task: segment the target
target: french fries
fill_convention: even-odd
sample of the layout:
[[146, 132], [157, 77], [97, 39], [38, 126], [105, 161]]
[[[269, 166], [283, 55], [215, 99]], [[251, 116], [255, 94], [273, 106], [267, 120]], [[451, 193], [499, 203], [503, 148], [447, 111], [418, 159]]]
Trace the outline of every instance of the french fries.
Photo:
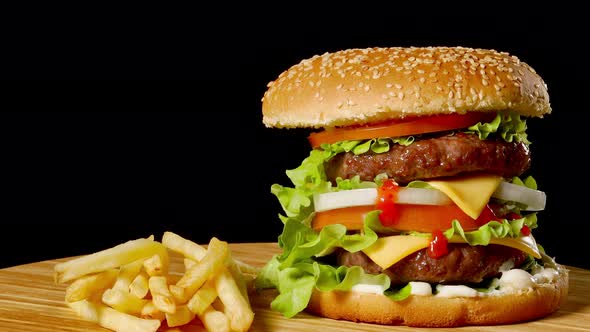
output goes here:
[[215, 285], [219, 298], [223, 304], [226, 311], [228, 311], [228, 315], [230, 319], [230, 325], [232, 330], [240, 332], [244, 332], [248, 330], [253, 320], [254, 314], [250, 307], [248, 300], [244, 298], [230, 272], [225, 269], [215, 278]]
[[149, 291], [149, 286], [148, 282], [149, 276], [144, 272], [140, 272], [134, 279], [128, 287], [129, 292], [139, 298], [145, 298], [147, 295]]
[[153, 300], [154, 305], [161, 311], [165, 313], [174, 314], [176, 311], [176, 304], [173, 297], [168, 288], [167, 281], [165, 277], [157, 276], [150, 277], [148, 284], [150, 292]]
[[116, 331], [137, 332], [156, 332], [162, 323], [158, 320], [139, 318], [135, 316], [120, 312], [103, 304], [90, 302], [86, 300], [75, 302], [68, 304], [78, 315], [87, 320], [97, 323], [103, 327]]
[[165, 232], [162, 239], [162, 244], [166, 247], [172, 250], [181, 254], [187, 258], [191, 259], [195, 261], [201, 261], [206, 254], [207, 250], [201, 246], [189, 240], [187, 240], [176, 234], [171, 232]]
[[[57, 264], [54, 269], [55, 282], [70, 283], [66, 290], [65, 299], [68, 306], [74, 310], [79, 317], [96, 323], [103, 327], [116, 331], [157, 331], [161, 325], [175, 329], [199, 319], [208, 332], [243, 332], [249, 329], [255, 317], [251, 308], [247, 290], [258, 270], [250, 265], [233, 259], [228, 244], [213, 237], [206, 248], [171, 232], [165, 232], [160, 243], [152, 237], [132, 240], [108, 249]], [[171, 275], [169, 251], [182, 254], [184, 271], [176, 271]]]
[[143, 299], [139, 298], [136, 296], [124, 291], [112, 289], [107, 289], [103, 294], [101, 299], [103, 303], [119, 311], [126, 313], [137, 315], [141, 314], [142, 308], [150, 301]]
[[127, 290], [132, 282], [137, 276], [140, 272], [144, 262], [144, 259], [140, 259], [131, 263], [121, 266], [115, 283], [113, 289], [123, 290], [123, 291]]
[[62, 263], [56, 264], [54, 269], [55, 273], [55, 279], [60, 283], [68, 282], [85, 275], [104, 271], [112, 268], [116, 268], [142, 258], [147, 258], [159, 253], [159, 254], [167, 256], [166, 248], [160, 243], [147, 239], [136, 239], [90, 255], [85, 256]]
[[224, 267], [225, 261], [228, 256], [228, 246], [226, 242], [222, 242], [215, 238], [212, 238], [208, 247], [207, 252], [201, 261], [186, 271], [184, 275], [175, 285], [185, 289], [185, 296], [182, 300], [182, 302], [189, 301], [187, 297], [191, 296], [213, 275], [215, 275]]
[[198, 315], [202, 315], [205, 311], [214, 301], [218, 296], [217, 292], [215, 288], [215, 284], [211, 279], [199, 289], [192, 297], [187, 304], [187, 305], [191, 311]]
[[67, 302], [75, 302], [86, 299], [97, 293], [100, 293], [109, 287], [114, 283], [118, 273], [117, 269], [110, 269], [103, 272], [82, 277], [76, 280], [67, 287], [65, 297]]

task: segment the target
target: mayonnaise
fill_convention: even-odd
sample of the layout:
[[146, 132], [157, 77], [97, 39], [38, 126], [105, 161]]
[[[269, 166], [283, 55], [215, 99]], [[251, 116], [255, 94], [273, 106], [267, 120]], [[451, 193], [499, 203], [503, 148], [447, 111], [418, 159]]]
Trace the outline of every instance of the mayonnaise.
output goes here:
[[533, 278], [536, 283], [543, 283], [552, 282], [559, 275], [558, 271], [552, 268], [545, 268], [533, 275]]
[[436, 296], [445, 297], [477, 297], [479, 294], [479, 292], [472, 288], [462, 285], [440, 285], [440, 284], [436, 286], [437, 293]]
[[525, 271], [521, 269], [512, 269], [507, 271], [502, 272], [502, 275], [499, 281], [500, 288], [501, 292], [508, 291], [524, 290], [535, 286], [535, 281], [532, 275]]
[[[556, 269], [540, 267], [534, 271], [534, 276], [524, 270], [520, 269], [513, 269], [502, 271], [502, 275], [498, 282], [499, 288], [488, 293], [484, 292], [480, 292], [470, 287], [463, 285], [444, 285], [440, 284], [436, 286], [436, 292], [435, 296], [444, 297], [476, 297], [500, 295], [507, 292], [520, 291], [526, 290], [534, 287], [539, 284], [552, 282], [558, 277], [559, 273]], [[409, 282], [411, 289], [411, 295], [420, 296], [430, 296], [434, 294], [431, 285], [425, 282]], [[356, 284], [351, 289], [352, 291], [376, 294], [383, 294], [385, 290], [383, 286], [370, 284]], [[509, 266], [509, 262], [504, 265]]]
[[368, 284], [357, 284], [353, 286], [352, 286], [351, 290], [353, 291], [366, 293], [379, 294], [383, 294], [385, 290], [383, 286], [382, 285]]
[[425, 282], [410, 282], [411, 289], [411, 293], [412, 295], [423, 296], [428, 296], [432, 295], [432, 288], [430, 284]]

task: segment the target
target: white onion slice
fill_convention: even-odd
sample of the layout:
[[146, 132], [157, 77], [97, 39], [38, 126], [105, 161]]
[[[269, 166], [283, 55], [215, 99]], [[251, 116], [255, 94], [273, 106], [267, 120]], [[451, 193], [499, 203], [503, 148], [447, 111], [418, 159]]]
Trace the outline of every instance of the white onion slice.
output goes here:
[[448, 205], [452, 203], [451, 199], [447, 195], [440, 191], [435, 189], [415, 188], [400, 188], [397, 197], [396, 203], [401, 204], [409, 204], [432, 205]]
[[335, 192], [331, 192], [319, 194], [314, 194], [314, 203], [315, 211], [318, 212], [341, 208], [359, 206], [374, 205], [377, 198], [377, 188], [365, 188], [361, 189], [346, 190]]
[[527, 206], [525, 210], [530, 211], [539, 211], [545, 209], [546, 199], [546, 195], [544, 192], [532, 189], [527, 187], [502, 181], [492, 196], [499, 199], [521, 203]]
[[[331, 192], [314, 195], [314, 206], [316, 212], [320, 212], [335, 209], [349, 207], [375, 205], [377, 198], [377, 188], [364, 188], [362, 189], [346, 190], [335, 192]], [[492, 196], [507, 201], [517, 202], [527, 206], [525, 210], [530, 211], [539, 211], [545, 209], [546, 197], [544, 192], [532, 189], [522, 186], [502, 181]], [[440, 191], [435, 189], [413, 188], [400, 188], [397, 196], [396, 203], [401, 204], [440, 205], [445, 205], [453, 203], [447, 195]]]
[[[318, 212], [347, 207], [374, 205], [377, 199], [377, 188], [365, 188], [363, 189], [345, 190], [336, 192], [332, 192], [314, 195], [314, 203], [315, 211]], [[401, 204], [439, 205], [445, 205], [453, 203], [446, 195], [438, 190], [433, 189], [413, 188], [400, 188], [397, 196], [396, 203]]]

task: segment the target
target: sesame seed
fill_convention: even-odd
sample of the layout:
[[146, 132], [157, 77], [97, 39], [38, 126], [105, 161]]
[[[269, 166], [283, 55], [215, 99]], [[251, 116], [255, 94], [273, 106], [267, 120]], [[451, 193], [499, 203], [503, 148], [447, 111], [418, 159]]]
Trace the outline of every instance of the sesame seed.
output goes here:
[[395, 87], [398, 89], [402, 89], [402, 85], [400, 84], [395, 84]]
[[484, 86], [488, 86], [488, 81], [486, 79], [482, 79], [482, 83]]
[[391, 88], [393, 85], [391, 83], [387, 83], [386, 86], [387, 88]]

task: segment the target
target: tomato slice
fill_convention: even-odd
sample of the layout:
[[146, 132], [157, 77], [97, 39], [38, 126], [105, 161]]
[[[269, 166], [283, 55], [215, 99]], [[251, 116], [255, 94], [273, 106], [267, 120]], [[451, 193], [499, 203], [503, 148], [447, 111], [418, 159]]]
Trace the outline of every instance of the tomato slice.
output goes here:
[[313, 148], [317, 148], [322, 144], [326, 143], [330, 144], [347, 140], [356, 140], [377, 138], [384, 137], [397, 137], [457, 129], [465, 128], [480, 122], [490, 122], [496, 115], [488, 113], [471, 112], [464, 114], [456, 114], [440, 115], [425, 117], [416, 117], [409, 119], [401, 120], [394, 120], [373, 125], [354, 127], [348, 127], [329, 129], [319, 132], [310, 134], [308, 139]]
[[[450, 228], [454, 219], [458, 220], [465, 231], [475, 230], [488, 222], [497, 218], [489, 207], [486, 207], [478, 218], [474, 219], [465, 214], [457, 205], [444, 205], [440, 206], [428, 205], [396, 204], [397, 219], [394, 225], [389, 227], [393, 229], [403, 231], [414, 231], [431, 233], [438, 229], [446, 230]], [[376, 209], [374, 206], [360, 206], [358, 207], [353, 207], [330, 210], [316, 213], [312, 222], [312, 229], [317, 231], [326, 226], [332, 224], [342, 224], [349, 230], [359, 230], [363, 228], [363, 222], [366, 214]]]
[[312, 229], [319, 231], [324, 227], [333, 224], [342, 224], [349, 230], [361, 230], [363, 227], [363, 222], [366, 215], [368, 213], [375, 210], [375, 206], [358, 206], [354, 207], [351, 207], [335, 209], [316, 213], [312, 221]]

